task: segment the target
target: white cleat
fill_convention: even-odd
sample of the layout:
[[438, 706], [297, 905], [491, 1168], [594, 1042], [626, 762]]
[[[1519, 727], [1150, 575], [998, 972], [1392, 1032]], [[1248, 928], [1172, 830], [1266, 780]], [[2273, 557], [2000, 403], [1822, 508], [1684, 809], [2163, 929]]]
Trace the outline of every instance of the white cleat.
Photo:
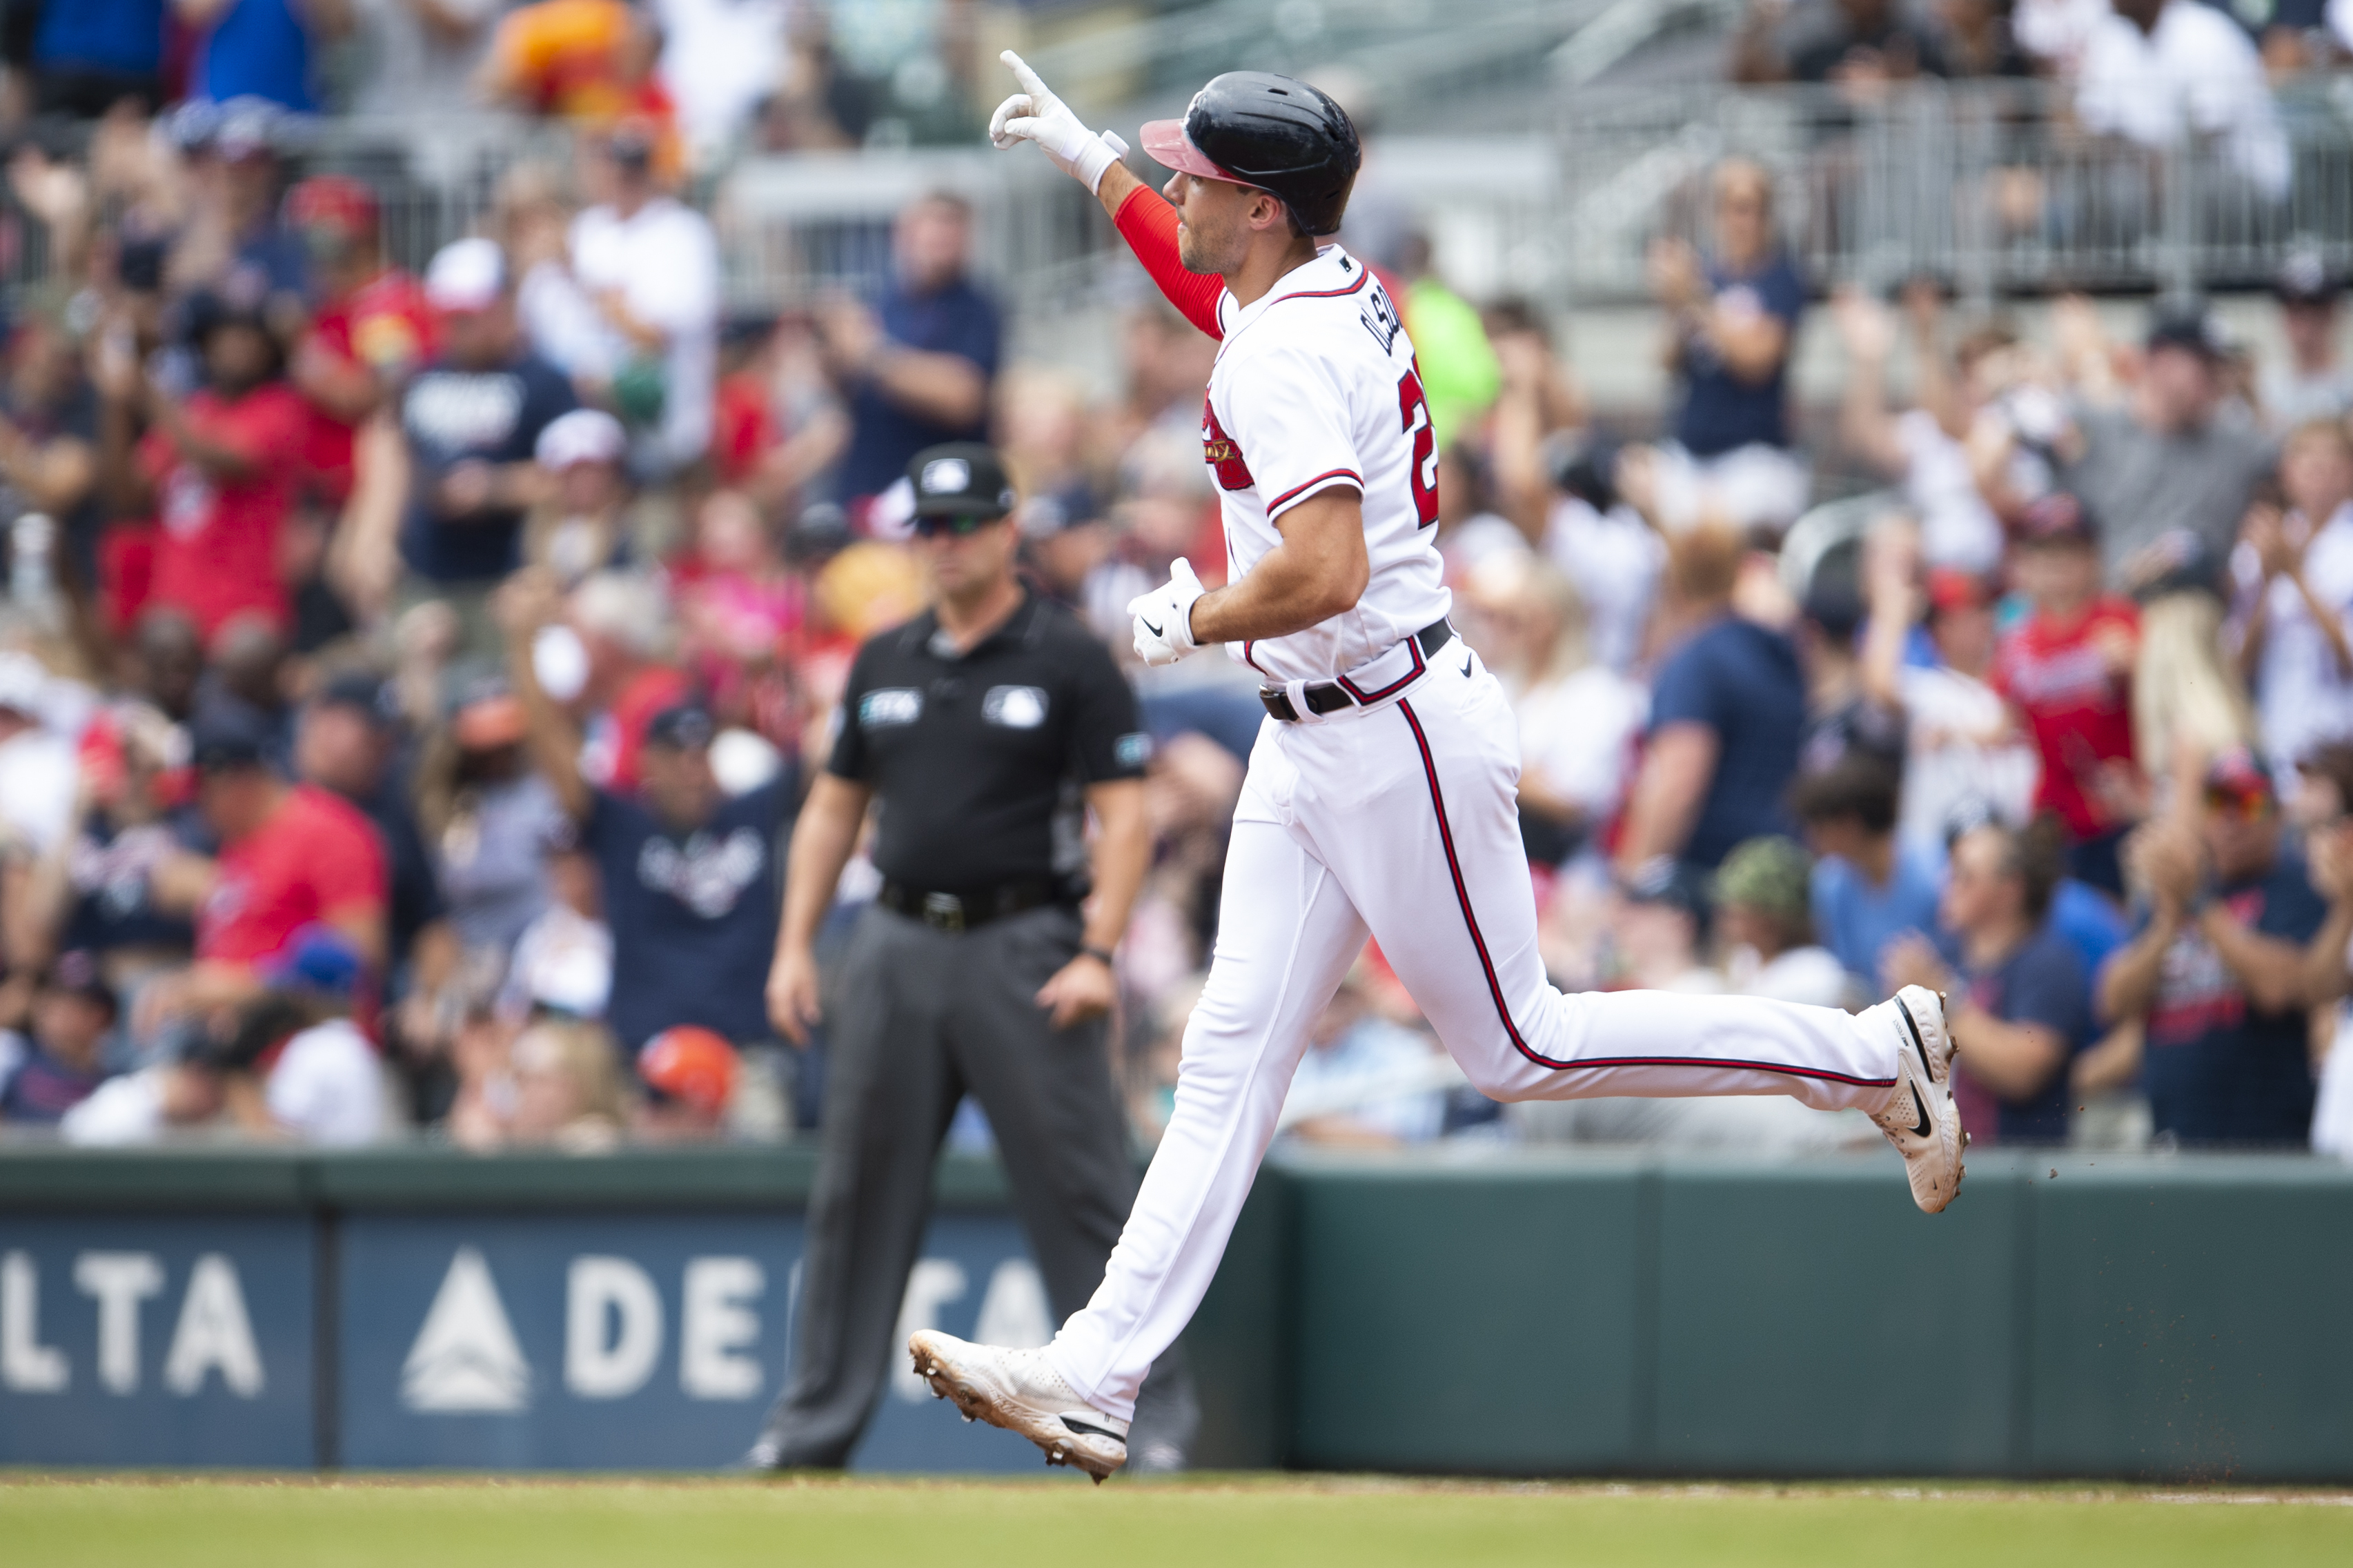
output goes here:
[[977, 1419], [1029, 1438], [1044, 1451], [1047, 1464], [1079, 1467], [1099, 1484], [1126, 1463], [1128, 1423], [1094, 1409], [1055, 1371], [1041, 1351], [974, 1344], [933, 1330], [913, 1333], [908, 1346], [915, 1373], [928, 1381], [935, 1395], [954, 1402], [967, 1420]]
[[1939, 1213], [1953, 1200], [1965, 1173], [1963, 1154], [1968, 1141], [1951, 1091], [1950, 1063], [1957, 1050], [1946, 1025], [1943, 997], [1922, 986], [1907, 986], [1863, 1016], [1881, 1019], [1896, 1035], [1899, 1061], [1897, 1080], [1887, 1108], [1872, 1119], [1904, 1156], [1915, 1201], [1925, 1213]]

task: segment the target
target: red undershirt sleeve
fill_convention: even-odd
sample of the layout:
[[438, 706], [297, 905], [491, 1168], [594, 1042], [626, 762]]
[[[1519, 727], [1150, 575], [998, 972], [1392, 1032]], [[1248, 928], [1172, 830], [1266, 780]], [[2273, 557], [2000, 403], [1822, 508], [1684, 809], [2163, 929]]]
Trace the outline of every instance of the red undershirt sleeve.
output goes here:
[[1223, 338], [1217, 305], [1225, 287], [1220, 277], [1189, 272], [1179, 260], [1176, 235], [1178, 221], [1173, 205], [1148, 187], [1140, 185], [1122, 204], [1115, 218], [1116, 226], [1165, 296], [1191, 323], [1214, 339]]

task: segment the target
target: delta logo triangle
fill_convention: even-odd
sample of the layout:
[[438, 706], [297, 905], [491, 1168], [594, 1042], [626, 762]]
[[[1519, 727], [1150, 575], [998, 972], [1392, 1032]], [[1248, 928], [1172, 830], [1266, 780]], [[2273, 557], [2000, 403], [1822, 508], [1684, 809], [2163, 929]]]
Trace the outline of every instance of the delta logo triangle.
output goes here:
[[407, 1409], [427, 1413], [497, 1413], [524, 1410], [530, 1401], [533, 1371], [522, 1354], [487, 1262], [476, 1247], [464, 1247], [455, 1254], [403, 1366], [401, 1398]]

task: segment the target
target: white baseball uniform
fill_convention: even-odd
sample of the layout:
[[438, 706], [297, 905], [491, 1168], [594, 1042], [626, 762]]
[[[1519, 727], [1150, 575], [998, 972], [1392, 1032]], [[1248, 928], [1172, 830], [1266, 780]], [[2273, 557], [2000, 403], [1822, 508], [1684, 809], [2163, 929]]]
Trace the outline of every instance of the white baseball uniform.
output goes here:
[[[1360, 489], [1371, 578], [1356, 606], [1304, 632], [1229, 648], [1290, 694], [1301, 722], [1265, 721], [1252, 752], [1228, 852], [1219, 933], [1205, 990], [1187, 1028], [1172, 1117], [1099, 1290], [1048, 1348], [1054, 1367], [1098, 1408], [1124, 1419], [1151, 1362], [1175, 1341], [1205, 1293], [1270, 1140], [1311, 1028], [1370, 933], [1472, 1084], [1493, 1099], [1787, 1094], [1816, 1108], [1882, 1110], [1897, 1078], [1893, 1038], [1834, 1009], [1667, 993], [1561, 994], [1546, 979], [1516, 812], [1517, 727], [1500, 685], [1459, 639], [1427, 656], [1413, 635], [1448, 612], [1436, 547], [1436, 451], [1409, 340], [1384, 287], [1338, 247], [1326, 247], [1250, 306], [1218, 300], [1222, 340], [1203, 419], [1205, 453], [1219, 485], [1232, 581], [1281, 542], [1273, 524], [1289, 507], [1335, 486]], [[1355, 703], [1318, 717], [1301, 700], [1305, 685], [1338, 680]]]

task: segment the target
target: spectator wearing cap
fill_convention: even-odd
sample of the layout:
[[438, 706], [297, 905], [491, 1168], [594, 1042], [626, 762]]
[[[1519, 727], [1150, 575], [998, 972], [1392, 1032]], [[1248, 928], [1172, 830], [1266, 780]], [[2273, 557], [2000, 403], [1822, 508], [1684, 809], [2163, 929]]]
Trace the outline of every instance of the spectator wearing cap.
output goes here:
[[688, 1025], [664, 1030], [647, 1044], [638, 1058], [638, 1077], [646, 1095], [634, 1118], [634, 1130], [640, 1138], [661, 1142], [709, 1141], [723, 1135], [739, 1071], [738, 1053], [727, 1040], [707, 1028]]
[[2250, 509], [2231, 561], [2235, 605], [2225, 635], [2236, 643], [2238, 667], [2252, 687], [2262, 741], [2286, 786], [2295, 765], [2325, 743], [2353, 738], [2353, 439], [2341, 421], [2324, 418], [2298, 427], [2284, 443], [2278, 473], [2284, 508], [2262, 500]]
[[2134, 939], [2107, 963], [2098, 980], [2100, 1012], [2114, 1020], [2141, 1020], [2145, 1043], [2140, 1075], [2158, 1139], [2185, 1147], [2221, 1145], [2302, 1146], [2306, 1141], [2315, 1099], [2308, 1008], [2315, 994], [2304, 958], [2327, 913], [2296, 853], [2284, 851], [2274, 783], [2263, 758], [2243, 747], [2222, 752], [2207, 769], [2195, 828], [2168, 824], [2151, 827], [2133, 848], [2148, 900]]
[[707, 218], [668, 195], [655, 167], [656, 145], [650, 126], [627, 121], [581, 142], [583, 185], [593, 200], [573, 221], [569, 239], [573, 275], [599, 314], [609, 342], [604, 356], [611, 367], [606, 396], [635, 434], [636, 466], [648, 478], [663, 478], [705, 457], [712, 444], [721, 296], [717, 242]]
[[[829, 993], [823, 1152], [811, 1207], [795, 1368], [749, 1458], [757, 1468], [843, 1466], [881, 1398], [907, 1279], [931, 1205], [931, 1171], [955, 1109], [969, 1092], [987, 1112], [1055, 1316], [1076, 1310], [1097, 1288], [1136, 1184], [1106, 1048], [1105, 1018], [1118, 994], [1113, 962], [1150, 855], [1142, 781], [1148, 746], [1132, 693], [1102, 642], [1019, 581], [1014, 491], [996, 452], [973, 443], [923, 449], [908, 465], [918, 543], [935, 590], [934, 608], [862, 646], [843, 695], [838, 739], [797, 828], [768, 994], [775, 1025], [803, 1043], [822, 1012], [814, 941], [871, 805], [881, 807], [872, 857], [882, 888], [858, 921]], [[1189, 1441], [1189, 1391], [1169, 1355], [1145, 1382], [1134, 1447]], [[1082, 801], [1098, 826], [1091, 847], [1082, 839]]]
[[1715, 882], [1715, 921], [1725, 955], [1725, 987], [1730, 993], [1809, 1005], [1843, 1007], [1853, 998], [1846, 970], [1836, 955], [1815, 942], [1810, 886], [1813, 864], [1803, 847], [1786, 837], [1753, 839], [1736, 847], [1719, 868]]
[[1866, 621], [1865, 603], [1856, 584], [1842, 574], [1818, 570], [1807, 592], [1797, 627], [1799, 647], [1808, 683], [1808, 715], [1799, 763], [1801, 775], [1825, 771], [1853, 756], [1873, 759], [1899, 776], [1906, 752], [1905, 713], [1901, 706], [1885, 700], [1864, 678], [1859, 637]]
[[2314, 420], [2341, 420], [2353, 410], [2353, 366], [2347, 365], [2339, 351], [2341, 282], [2316, 249], [2297, 249], [2284, 263], [2274, 283], [2282, 331], [2288, 351], [2286, 361], [2267, 365], [2259, 384], [2263, 411], [2274, 431], [2286, 434]]
[[178, 866], [156, 889], [159, 905], [192, 911], [195, 924], [195, 964], [182, 974], [158, 979], [139, 1000], [144, 1024], [153, 1026], [177, 1016], [205, 1016], [244, 1003], [267, 987], [262, 968], [308, 927], [323, 926], [336, 932], [375, 973], [381, 973], [386, 952], [387, 872], [384, 852], [372, 824], [362, 812], [328, 790], [280, 778], [264, 761], [268, 732], [248, 717], [227, 712], [198, 726], [193, 746], [199, 810], [221, 847], [216, 859]]
[[1657, 855], [1671, 855], [1709, 872], [1734, 846], [1749, 838], [1788, 833], [1794, 826], [1784, 805], [1787, 788], [1797, 772], [1806, 720], [1806, 688], [1796, 647], [1789, 637], [1735, 613], [1731, 598], [1744, 546], [1721, 530], [1699, 530], [1672, 540], [1669, 559], [1669, 626], [1681, 628], [1658, 666], [1652, 687], [1647, 749], [1630, 797], [1617, 862], [1626, 873]]
[[1642, 864], [1623, 879], [1617, 890], [1617, 909], [1610, 922], [1617, 969], [1611, 987], [1666, 990], [1713, 994], [1724, 990], [1723, 976], [1704, 961], [1713, 931], [1712, 876], [1662, 855]]
[[117, 1017], [117, 1001], [94, 953], [71, 950], [59, 955], [42, 974], [31, 1005], [28, 1035], [0, 1030], [0, 1122], [52, 1124], [97, 1089], [108, 1076], [101, 1050]]
[[[1990, 682], [1998, 641], [1993, 588], [1988, 581], [1953, 568], [1932, 568], [1916, 587], [1907, 561], [1894, 548], [1865, 552], [1869, 619], [1863, 641], [1861, 679], [1881, 701], [1899, 707], [1905, 717], [1906, 742], [1897, 828], [1899, 853], [1940, 862], [1954, 823], [1987, 815], [2011, 823], [2028, 818], [2040, 765], [2035, 753]], [[1924, 618], [1932, 661], [1912, 659], [1912, 628]]]
[[[2111, 587], [2142, 591], [2186, 565], [2218, 572], [2254, 490], [2273, 468], [2272, 446], [2237, 405], [2225, 402], [2225, 339], [2202, 307], [2162, 309], [2151, 321], [2139, 374], [2121, 407], [2081, 410], [2058, 444], [2062, 481], [2099, 521], [2106, 581]], [[2180, 0], [2172, 9], [2202, 10], [2193, 0]]]
[[632, 543], [627, 513], [630, 491], [625, 469], [628, 437], [618, 420], [600, 408], [576, 408], [551, 422], [540, 434], [533, 458], [542, 471], [543, 499], [533, 510], [525, 528], [523, 555], [529, 564], [544, 569], [568, 589], [599, 571], [627, 563]]
[[[188, 303], [189, 331], [202, 361], [204, 384], [184, 397], [145, 374], [133, 360], [100, 353], [100, 391], [122, 415], [105, 423], [110, 440], [100, 460], [114, 471], [124, 499], [158, 518], [148, 603], [186, 614], [208, 644], [233, 620], [252, 616], [274, 627], [287, 625], [290, 602], [281, 573], [281, 551], [310, 433], [311, 413], [300, 395], [283, 378], [279, 343], [258, 308], [236, 305], [218, 294], [200, 294]], [[149, 427], [133, 454], [117, 445], [142, 416]]]
[[711, 747], [716, 729], [707, 710], [688, 700], [653, 714], [636, 760], [638, 787], [633, 793], [593, 784], [582, 770], [580, 732], [540, 685], [530, 653], [534, 636], [553, 620], [558, 600], [544, 577], [519, 574], [500, 601], [509, 637], [508, 678], [524, 712], [530, 754], [579, 832], [579, 845], [600, 868], [605, 917], [612, 931], [614, 965], [607, 1018], [625, 1049], [633, 1054], [665, 1027], [689, 1023], [709, 1027], [739, 1046], [769, 1040], [761, 987], [776, 929], [778, 836], [797, 800], [797, 780], [791, 769], [739, 796], [726, 796], [711, 769]]
[[286, 110], [264, 98], [245, 96], [227, 102], [194, 98], [172, 112], [168, 132], [187, 156], [189, 214], [172, 245], [164, 279], [175, 295], [198, 288], [217, 293], [241, 308], [260, 309], [276, 329], [298, 324], [306, 309], [311, 284], [311, 263], [301, 238], [281, 222], [282, 168], [278, 147], [288, 132]]
[[1856, 751], [1824, 771], [1802, 775], [1791, 791], [1791, 808], [1800, 824], [1808, 847], [1818, 857], [1811, 872], [1811, 909], [1815, 931], [1853, 979], [1854, 993], [1866, 998], [1893, 991], [1884, 975], [1887, 949], [1901, 937], [1935, 931], [1940, 872], [1936, 860], [1902, 845], [1895, 832], [1901, 777], [1883, 758]]
[[[18, 877], [0, 881], [0, 918], [11, 932], [16, 962], [36, 962], [39, 953], [80, 950], [95, 953], [119, 993], [130, 994], [150, 975], [184, 965], [190, 956], [194, 931], [184, 911], [173, 912], [157, 894], [176, 865], [196, 866], [211, 847], [208, 834], [188, 802], [186, 733], [145, 703], [125, 700], [101, 712], [83, 735], [79, 788], [74, 794], [69, 828]], [[0, 800], [10, 792], [0, 783]]]
[[1992, 685], [2014, 709], [2033, 741], [2042, 764], [2033, 809], [2054, 813], [2069, 832], [2069, 874], [2121, 900], [2125, 889], [2118, 851], [2124, 834], [2141, 811], [2142, 786], [2132, 721], [2132, 688], [2139, 642], [2138, 613], [2129, 601], [2100, 593], [2099, 535], [2091, 512], [2073, 493], [2056, 489], [2031, 505], [2023, 519], [2013, 562], [2013, 578], [2031, 604], [2030, 613], [1998, 645]]
[[455, 955], [436, 868], [421, 835], [402, 757], [402, 727], [393, 690], [370, 671], [352, 670], [330, 677], [303, 705], [298, 718], [292, 752], [294, 775], [304, 783], [330, 792], [364, 815], [376, 834], [388, 873], [386, 971], [396, 991], [438, 985], [450, 972]]
[[[582, 773], [594, 784], [623, 794], [638, 791], [642, 782], [641, 755], [651, 721], [660, 713], [691, 702], [695, 690], [691, 679], [671, 661], [675, 650], [670, 603], [660, 584], [649, 576], [607, 571], [591, 577], [570, 595], [565, 622], [551, 634], [560, 643], [566, 637], [579, 652], [577, 681], [567, 705], [585, 719], [586, 745], [581, 756]], [[545, 573], [531, 573], [532, 579], [554, 584]]]
[[321, 303], [291, 359], [290, 378], [314, 410], [309, 463], [324, 501], [340, 506], [352, 489], [354, 431], [435, 352], [436, 317], [418, 279], [387, 261], [383, 251], [379, 202], [367, 184], [346, 175], [315, 175], [293, 186], [285, 202], [285, 223], [301, 238], [311, 259]]
[[1924, 936], [1905, 937], [1888, 959], [1891, 983], [1925, 985], [1946, 995], [1955, 1038], [1966, 1042], [1953, 1080], [1965, 1127], [1976, 1143], [2062, 1144], [2069, 1141], [2068, 1065], [2094, 1037], [2090, 973], [2081, 954], [2049, 917], [2063, 868], [2063, 837], [2055, 819], [2045, 817], [2024, 830], [1989, 822], [1963, 832], [1951, 846], [1950, 876], [1940, 907], [1947, 938], [1939, 944]]
[[479, 674], [463, 681], [449, 704], [446, 721], [427, 742], [419, 763], [417, 791], [418, 823], [432, 853], [433, 867], [466, 967], [497, 976], [526, 931], [549, 908], [551, 889], [545, 858], [552, 847], [570, 842], [571, 828], [547, 780], [531, 767], [525, 752], [526, 722], [522, 706], [502, 675]]
[[818, 314], [818, 344], [828, 372], [851, 406], [852, 436], [837, 478], [843, 497], [853, 503], [878, 495], [900, 482], [915, 453], [938, 443], [982, 439], [1000, 355], [1002, 330], [997, 308], [967, 278], [972, 209], [962, 198], [942, 191], [921, 197], [900, 213], [893, 232], [894, 279], [874, 310], [845, 300]]
[[496, 651], [488, 605], [491, 593], [521, 562], [521, 536], [528, 510], [542, 498], [544, 477], [533, 459], [539, 437], [551, 423], [576, 405], [571, 383], [527, 347], [517, 333], [503, 257], [488, 239], [468, 238], [443, 247], [427, 271], [426, 292], [440, 321], [440, 352], [409, 383], [398, 405], [405, 443], [385, 448], [389, 471], [378, 479], [367, 525], [375, 539], [364, 568], [378, 584], [398, 575], [392, 554], [394, 538], [406, 574], [398, 592], [403, 605], [437, 598], [448, 602], [459, 616], [465, 650], [481, 656]]
[[333, 929], [311, 924], [290, 933], [284, 946], [257, 966], [246, 994], [219, 1007], [209, 1027], [175, 1058], [110, 1080], [65, 1116], [58, 1130], [68, 1143], [103, 1146], [153, 1142], [174, 1128], [223, 1121], [248, 1139], [349, 1148], [378, 1141], [394, 1128], [381, 1061], [350, 1015], [364, 983], [366, 966], [355, 946]]

